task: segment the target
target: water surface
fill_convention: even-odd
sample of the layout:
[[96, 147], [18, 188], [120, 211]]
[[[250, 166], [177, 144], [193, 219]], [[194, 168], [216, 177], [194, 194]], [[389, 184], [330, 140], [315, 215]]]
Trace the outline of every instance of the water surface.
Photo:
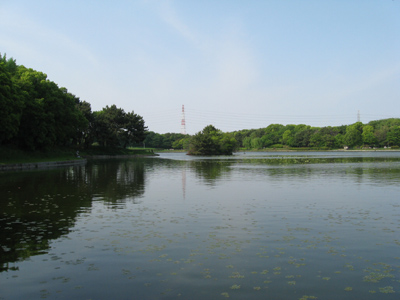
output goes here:
[[0, 299], [223, 299], [228, 297], [234, 299], [400, 299], [400, 154], [396, 152], [322, 152], [264, 153], [256, 152], [223, 157], [191, 157], [180, 153], [164, 154], [156, 158], [90, 161], [85, 165], [44, 170], [0, 173]]

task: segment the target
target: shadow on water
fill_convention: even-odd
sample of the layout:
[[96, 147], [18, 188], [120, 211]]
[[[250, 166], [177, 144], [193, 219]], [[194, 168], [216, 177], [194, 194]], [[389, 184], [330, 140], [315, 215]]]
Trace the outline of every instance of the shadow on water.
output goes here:
[[95, 161], [87, 163], [85, 176], [89, 182], [92, 193], [96, 196], [96, 200], [103, 200], [111, 206], [117, 207], [121, 204], [128, 200], [136, 202], [138, 197], [144, 194], [145, 186], [145, 174], [144, 161], [139, 159], [137, 160], [119, 160], [117, 164], [115, 160]]
[[41, 171], [31, 171], [4, 173], [0, 174], [2, 196], [0, 202], [0, 272], [9, 270], [9, 263], [23, 260], [35, 255], [46, 253], [49, 248], [49, 242], [69, 233], [80, 213], [91, 210], [93, 200], [104, 201], [110, 209], [118, 207], [126, 201], [131, 201], [135, 203], [145, 190], [145, 173], [144, 162], [140, 160], [124, 160], [119, 162], [113, 161], [90, 162], [85, 166], [74, 166], [66, 168]]
[[232, 162], [220, 161], [215, 161], [217, 162], [206, 160], [208, 161], [191, 161], [188, 166], [195, 171], [197, 177], [203, 180], [208, 184], [215, 185], [218, 179], [223, 178], [229, 177], [231, 170], [230, 166], [234, 165]]

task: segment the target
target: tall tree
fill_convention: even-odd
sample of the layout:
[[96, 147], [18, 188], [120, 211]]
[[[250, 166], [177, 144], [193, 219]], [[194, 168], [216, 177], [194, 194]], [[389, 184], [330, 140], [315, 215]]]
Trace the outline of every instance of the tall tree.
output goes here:
[[76, 144], [80, 133], [87, 125], [87, 121], [82, 112], [78, 109], [76, 104], [79, 100], [73, 95], [69, 93], [66, 88], [59, 88], [57, 84], [47, 79], [47, 75], [32, 69], [28, 69], [23, 66], [18, 66], [15, 76], [15, 81], [19, 88], [21, 97], [24, 103], [24, 107], [21, 118], [20, 129], [17, 138], [19, 146], [30, 149], [43, 149], [54, 146], [71, 146]]
[[3, 142], [7, 141], [16, 136], [19, 130], [20, 123], [23, 106], [23, 103], [21, 99], [17, 89], [14, 84], [11, 77], [11, 73], [7, 69], [6, 63], [2, 60], [0, 54], [0, 146]]
[[400, 126], [395, 126], [391, 128], [387, 134], [387, 144], [390, 146], [400, 146]]
[[97, 142], [103, 146], [120, 146], [125, 147], [132, 143], [137, 143], [143, 141], [145, 138], [145, 133], [147, 130], [143, 118], [133, 112], [129, 113], [125, 113], [123, 109], [116, 107], [116, 105], [112, 105], [111, 107], [107, 106], [101, 111], [94, 112], [94, 131]]
[[364, 145], [370, 145], [372, 146], [376, 144], [377, 142], [377, 140], [374, 134], [374, 128], [370, 125], [364, 125], [362, 129], [362, 140]]
[[90, 103], [86, 102], [87, 101], [82, 101], [78, 98], [76, 98], [76, 105], [77, 109], [81, 112], [81, 114], [86, 122], [87, 123], [81, 125], [83, 125], [84, 126], [77, 129], [78, 133], [77, 134], [77, 144], [82, 146], [85, 148], [89, 147], [94, 141], [94, 132], [93, 134], [94, 128], [93, 129], [94, 123], [94, 117], [93, 112], [92, 112]]
[[141, 142], [145, 139], [146, 135], [147, 128], [144, 121], [142, 117], [136, 114], [132, 111], [133, 112], [126, 113], [124, 117], [123, 129], [120, 135], [120, 141], [123, 147], [127, 147], [128, 145], [137, 143]]
[[362, 129], [363, 125], [361, 122], [357, 122], [353, 124], [348, 126], [346, 130], [346, 134], [344, 136], [344, 141], [349, 147], [360, 146], [362, 143]]

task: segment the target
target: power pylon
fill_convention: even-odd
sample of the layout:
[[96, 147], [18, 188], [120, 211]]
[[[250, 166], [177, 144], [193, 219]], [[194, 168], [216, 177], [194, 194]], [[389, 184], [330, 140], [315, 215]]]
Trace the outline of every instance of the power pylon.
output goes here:
[[184, 105], [182, 105], [182, 112], [181, 127], [181, 133], [185, 135], [186, 135], [186, 129], [185, 116]]

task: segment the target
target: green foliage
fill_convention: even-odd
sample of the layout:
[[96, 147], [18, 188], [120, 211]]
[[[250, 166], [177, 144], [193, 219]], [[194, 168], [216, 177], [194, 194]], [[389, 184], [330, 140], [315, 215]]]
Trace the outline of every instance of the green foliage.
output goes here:
[[147, 148], [148, 147], [162, 149], [188, 149], [189, 137], [190, 136], [178, 133], [169, 133], [161, 134], [151, 131], [146, 133], [146, 136], [144, 142]]
[[289, 130], [289, 129], [285, 131], [282, 136], [282, 140], [283, 144], [288, 145], [292, 145], [293, 143], [293, 136], [291, 130]]
[[310, 145], [310, 138], [313, 133], [313, 129], [309, 126], [301, 124], [302, 125], [297, 125], [295, 129], [295, 133], [293, 137], [292, 143], [293, 144], [289, 146], [302, 147], [309, 147]]
[[84, 101], [80, 101], [78, 97], [75, 100], [77, 110], [81, 113], [82, 122], [83, 122], [77, 132], [76, 140], [77, 138], [77, 144], [82, 146], [87, 149], [94, 141], [94, 115], [92, 112], [90, 103]]
[[251, 141], [252, 139], [250, 137], [246, 137], [243, 139], [242, 146], [246, 149], [250, 149], [252, 148]]
[[286, 126], [278, 124], [272, 124], [265, 128], [248, 130], [235, 131], [233, 134], [239, 146], [245, 149], [277, 148], [276, 145], [279, 144], [292, 149], [337, 149], [345, 146], [354, 147], [377, 146], [383, 147], [400, 145], [400, 141], [398, 140], [399, 134], [396, 128], [400, 125], [400, 119], [386, 119], [384, 120], [372, 121], [365, 125], [360, 122], [348, 126], [344, 125], [333, 127], [329, 126], [325, 127], [312, 127], [304, 124], [296, 125], [291, 124]]
[[34, 150], [57, 146], [70, 146], [78, 142], [78, 134], [87, 128], [88, 123], [81, 111], [77, 109], [78, 98], [71, 94], [64, 88], [60, 88], [53, 82], [47, 79], [47, 75], [41, 72], [26, 68], [23, 66], [18, 66], [14, 79], [20, 90], [19, 91], [24, 104], [24, 108], [22, 112], [19, 133], [16, 139], [16, 143], [23, 148]]
[[127, 113], [122, 109], [115, 106], [117, 105], [112, 105], [111, 107], [107, 106], [101, 111], [97, 111], [93, 113], [94, 118], [93, 119], [95, 140], [102, 146], [112, 147], [119, 146], [125, 148], [130, 145], [133, 145], [144, 140], [147, 127], [145, 127], [143, 118], [133, 112]]
[[207, 125], [204, 129], [193, 136], [190, 141], [189, 149], [188, 154], [193, 155], [230, 155], [236, 150], [237, 146], [237, 142], [233, 134], [223, 133], [212, 125]]
[[271, 124], [264, 130], [264, 134], [261, 138], [263, 147], [270, 147], [275, 144], [278, 144], [282, 142], [282, 137], [283, 133], [285, 130], [285, 126], [280, 124]]
[[394, 126], [388, 131], [386, 140], [389, 146], [400, 146], [400, 126]]
[[358, 122], [348, 126], [346, 130], [346, 134], [344, 136], [344, 142], [345, 142], [347, 146], [351, 147], [359, 145], [363, 144], [362, 143], [362, 126], [363, 126], [361, 122]]
[[4, 63], [6, 70], [6, 71], [12, 75], [13, 73], [14, 75], [17, 69], [17, 67], [16, 60], [12, 58], [7, 59], [6, 56], [6, 54], [5, 53], [3, 57], [0, 52], [0, 63]]
[[255, 137], [251, 139], [251, 148], [254, 149], [262, 149], [263, 147], [262, 143], [262, 139], [258, 137]]
[[17, 135], [19, 128], [20, 123], [23, 104], [16, 91], [16, 88], [13, 82], [11, 77], [11, 73], [7, 71], [8, 68], [6, 63], [1, 59], [1, 53], [0, 55], [0, 144], [5, 141], [9, 140]]
[[324, 147], [331, 148], [335, 147], [335, 137], [338, 133], [338, 130], [335, 128], [329, 126], [327, 127], [319, 128], [315, 129], [314, 133], [310, 136], [310, 146], [315, 147], [320, 147], [318, 148]]
[[188, 150], [190, 142], [190, 138], [188, 137], [184, 138], [182, 138], [173, 142], [172, 147], [173, 149], [178, 150], [184, 150], [182, 149]]
[[362, 140], [364, 145], [375, 145], [377, 142], [377, 140], [374, 134], [374, 128], [370, 125], [365, 125], [362, 130]]
[[284, 145], [280, 144], [274, 144], [269, 147], [275, 149], [280, 149], [286, 147]]
[[371, 125], [374, 129], [374, 137], [375, 135], [377, 145], [381, 147], [391, 145], [392, 137], [388, 138], [388, 134], [392, 127], [400, 126], [400, 119], [389, 118], [389, 119], [378, 120], [369, 122], [368, 125]]
[[142, 117], [131, 112], [127, 113], [113, 105], [105, 108], [101, 111], [92, 113], [90, 104], [69, 93], [66, 88], [61, 88], [55, 83], [47, 79], [46, 74], [16, 64], [13, 58], [8, 59], [0, 54], [0, 146], [15, 146], [19, 148], [32, 151], [58, 147], [88, 147], [96, 140], [102, 145], [127, 147], [129, 145], [143, 141], [145, 137], [146, 128]]
[[334, 144], [336, 148], [342, 148], [344, 145], [344, 135], [340, 133], [339, 133], [335, 136], [334, 140], [335, 138], [335, 140]]

